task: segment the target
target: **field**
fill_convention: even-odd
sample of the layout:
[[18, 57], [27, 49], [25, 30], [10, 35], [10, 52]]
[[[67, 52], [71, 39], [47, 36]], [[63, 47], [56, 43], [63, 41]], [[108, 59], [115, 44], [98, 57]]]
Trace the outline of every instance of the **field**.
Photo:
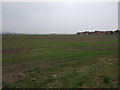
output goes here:
[[118, 36], [116, 35], [3, 35], [2, 40], [2, 53], [3, 75], [3, 88], [56, 88], [115, 88], [117, 87], [118, 79]]

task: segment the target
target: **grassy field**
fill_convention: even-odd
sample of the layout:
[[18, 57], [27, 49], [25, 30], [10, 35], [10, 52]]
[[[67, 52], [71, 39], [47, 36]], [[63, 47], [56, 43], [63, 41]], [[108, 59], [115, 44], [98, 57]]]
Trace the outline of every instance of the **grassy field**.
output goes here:
[[49, 88], [115, 88], [117, 87], [118, 79], [118, 39], [117, 35], [4, 35], [2, 38], [2, 43], [3, 45], [2, 50], [3, 76], [3, 88], [44, 88], [42, 87]]

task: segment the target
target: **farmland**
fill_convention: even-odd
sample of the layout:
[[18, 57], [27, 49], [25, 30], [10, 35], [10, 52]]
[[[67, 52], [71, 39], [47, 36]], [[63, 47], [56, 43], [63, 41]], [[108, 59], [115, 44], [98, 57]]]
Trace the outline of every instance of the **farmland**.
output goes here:
[[118, 36], [116, 35], [3, 35], [2, 38], [2, 52], [3, 76], [3, 88], [115, 88], [117, 87], [118, 77]]

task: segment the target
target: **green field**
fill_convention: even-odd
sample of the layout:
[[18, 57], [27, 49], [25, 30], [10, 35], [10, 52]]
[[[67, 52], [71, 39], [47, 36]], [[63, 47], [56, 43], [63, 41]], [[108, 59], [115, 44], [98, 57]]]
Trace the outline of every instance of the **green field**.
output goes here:
[[3, 35], [2, 38], [2, 53], [3, 75], [3, 88], [44, 88], [42, 87], [49, 88], [115, 88], [117, 87], [118, 79], [118, 36], [116, 35]]

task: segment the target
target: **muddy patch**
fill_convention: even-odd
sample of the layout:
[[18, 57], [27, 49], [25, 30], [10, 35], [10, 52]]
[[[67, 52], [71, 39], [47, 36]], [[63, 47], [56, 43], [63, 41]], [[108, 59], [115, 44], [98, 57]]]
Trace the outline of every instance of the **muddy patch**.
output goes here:
[[11, 48], [7, 49], [2, 49], [2, 53], [5, 54], [19, 54], [29, 49], [27, 48]]

